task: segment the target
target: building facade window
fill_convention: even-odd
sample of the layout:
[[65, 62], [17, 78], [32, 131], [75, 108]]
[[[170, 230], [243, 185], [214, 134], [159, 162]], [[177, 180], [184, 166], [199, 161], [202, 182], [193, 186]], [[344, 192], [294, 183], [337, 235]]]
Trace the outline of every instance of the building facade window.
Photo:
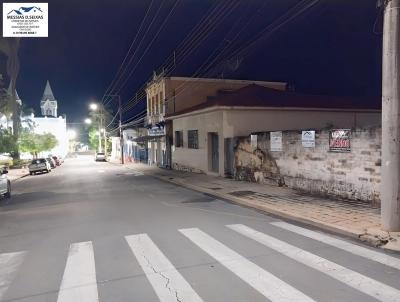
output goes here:
[[197, 149], [199, 148], [198, 143], [198, 130], [188, 130], [188, 148], [193, 149]]
[[183, 131], [175, 131], [175, 147], [183, 147]]
[[159, 95], [161, 96], [159, 96], [160, 98], [160, 113], [162, 114], [166, 113], [164, 111], [164, 103], [163, 96], [163, 92], [161, 91]]
[[159, 98], [158, 93], [155, 97], [155, 101], [156, 105], [155, 106], [156, 108], [155, 113], [157, 114], [161, 113], [159, 111]]

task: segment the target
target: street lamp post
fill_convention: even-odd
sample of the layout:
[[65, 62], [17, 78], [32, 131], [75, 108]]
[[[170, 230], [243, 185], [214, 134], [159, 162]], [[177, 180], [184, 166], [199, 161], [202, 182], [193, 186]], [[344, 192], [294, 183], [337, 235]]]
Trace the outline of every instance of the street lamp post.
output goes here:
[[118, 100], [118, 104], [119, 122], [119, 126], [120, 144], [120, 150], [121, 164], [124, 164], [124, 145], [122, 127], [122, 108], [121, 99], [120, 95], [119, 95], [108, 94], [104, 96], [111, 97], [116, 97]]
[[[102, 152], [102, 138], [103, 122], [104, 116], [103, 109], [100, 105], [100, 109], [98, 114], [99, 116], [99, 131], [98, 129], [99, 141], [98, 152]], [[91, 103], [89, 106], [90, 110], [95, 111], [97, 111], [99, 108], [98, 104], [94, 103]], [[106, 143], [104, 146], [104, 151], [106, 148]], [[104, 130], [104, 134], [105, 136], [105, 132]]]

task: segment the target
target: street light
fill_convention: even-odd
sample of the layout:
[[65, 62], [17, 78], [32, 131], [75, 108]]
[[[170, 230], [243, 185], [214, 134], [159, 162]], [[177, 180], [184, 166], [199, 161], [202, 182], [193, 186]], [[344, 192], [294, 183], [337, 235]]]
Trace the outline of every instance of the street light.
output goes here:
[[98, 105], [95, 103], [91, 103], [89, 106], [90, 109], [94, 111], [98, 109]]
[[89, 118], [87, 118], [84, 120], [85, 124], [89, 124], [88, 125], [92, 124], [92, 120]]

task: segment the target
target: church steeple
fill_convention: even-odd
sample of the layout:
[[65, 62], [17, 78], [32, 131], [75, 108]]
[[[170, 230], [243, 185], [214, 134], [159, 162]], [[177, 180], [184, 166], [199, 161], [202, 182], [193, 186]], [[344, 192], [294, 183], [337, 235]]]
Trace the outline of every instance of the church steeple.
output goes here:
[[57, 110], [58, 104], [57, 106], [57, 101], [54, 96], [48, 80], [47, 81], [41, 101], [41, 111], [43, 116], [50, 116], [57, 117]]
[[[22, 105], [22, 102], [17, 92], [17, 90], [15, 90], [16, 102], [20, 105]], [[7, 92], [11, 97], [12, 95], [12, 81], [10, 81], [9, 86]]]
[[42, 100], [46, 100], [47, 99], [51, 100], [55, 100], [55, 98], [52, 91], [51, 87], [48, 80], [47, 81], [46, 85], [43, 95]]

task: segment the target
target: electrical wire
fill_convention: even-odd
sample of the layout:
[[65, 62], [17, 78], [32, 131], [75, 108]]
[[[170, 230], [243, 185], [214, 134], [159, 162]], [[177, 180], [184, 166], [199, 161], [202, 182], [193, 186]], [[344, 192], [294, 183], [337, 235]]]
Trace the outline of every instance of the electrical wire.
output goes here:
[[166, 17], [156, 33], [144, 51], [142, 55], [131, 70], [130, 71], [128, 75], [122, 83], [119, 88], [119, 89], [116, 94], [118, 94], [122, 88], [126, 85], [127, 82], [130, 78], [135, 70], [149, 50], [152, 45], [160, 33], [163, 29], [165, 25], [168, 21], [180, 1], [181, 0], [176, 0], [173, 6]]
[[116, 80], [117, 76], [117, 75], [121, 73], [122, 67], [126, 68], [126, 64], [125, 67], [124, 65], [130, 53], [132, 48], [136, 41], [139, 35], [146, 20], [150, 10], [154, 2], [154, 0], [152, 0], [146, 11], [145, 15], [141, 22], [138, 30], [121, 64], [116, 74], [111, 83], [106, 90], [102, 99], [103, 104], [105, 96], [110, 94], [112, 94], [108, 92], [113, 89], [111, 88], [114, 84]]

